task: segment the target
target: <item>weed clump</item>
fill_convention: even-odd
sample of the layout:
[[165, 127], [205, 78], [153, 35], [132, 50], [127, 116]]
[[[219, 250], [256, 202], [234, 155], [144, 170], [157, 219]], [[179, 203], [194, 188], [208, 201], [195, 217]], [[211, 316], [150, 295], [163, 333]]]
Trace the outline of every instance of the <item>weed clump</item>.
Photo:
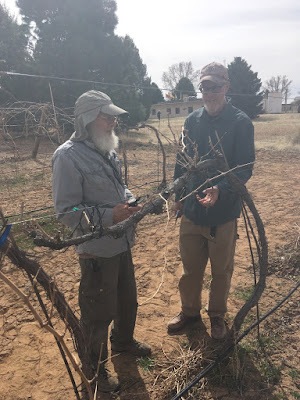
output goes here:
[[300, 129], [299, 132], [293, 135], [291, 139], [291, 141], [293, 145], [300, 145]]

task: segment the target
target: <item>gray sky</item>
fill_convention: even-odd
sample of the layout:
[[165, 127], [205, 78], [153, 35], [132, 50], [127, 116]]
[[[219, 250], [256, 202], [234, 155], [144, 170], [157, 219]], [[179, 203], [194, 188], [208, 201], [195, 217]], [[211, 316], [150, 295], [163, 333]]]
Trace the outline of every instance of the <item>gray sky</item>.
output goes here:
[[[132, 37], [148, 70], [148, 75], [162, 88], [161, 74], [171, 65], [183, 61], [192, 61], [194, 68], [198, 69], [212, 61], [230, 63], [236, 55], [244, 58], [261, 79], [263, 83], [272, 76], [287, 75], [293, 82], [291, 86], [292, 92], [292, 97], [300, 95], [300, 0], [253, 0], [249, 1], [235, 0], [215, 0], [211, 1], [197, 0], [153, 0], [149, 1], [137, 0], [117, 0], [118, 8], [117, 12], [119, 23], [115, 33], [123, 36], [127, 34]], [[12, 10], [15, 0], [2, 0]]]

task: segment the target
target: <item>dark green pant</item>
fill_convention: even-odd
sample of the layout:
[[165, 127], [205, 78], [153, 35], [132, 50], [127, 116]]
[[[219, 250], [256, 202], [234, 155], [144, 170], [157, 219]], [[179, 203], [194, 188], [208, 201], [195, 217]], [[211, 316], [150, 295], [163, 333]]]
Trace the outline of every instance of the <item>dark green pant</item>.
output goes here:
[[122, 343], [130, 342], [133, 338], [133, 333], [136, 319], [137, 307], [137, 298], [136, 285], [132, 260], [130, 250], [110, 258], [102, 258], [98, 257], [79, 260], [81, 268], [81, 279], [79, 291], [79, 303], [81, 311], [81, 324], [86, 340], [87, 349], [90, 354], [93, 364], [97, 366], [102, 342], [103, 346], [101, 359], [104, 361], [108, 355], [107, 349], [108, 331], [108, 327], [113, 320], [114, 322], [111, 332], [111, 341]]

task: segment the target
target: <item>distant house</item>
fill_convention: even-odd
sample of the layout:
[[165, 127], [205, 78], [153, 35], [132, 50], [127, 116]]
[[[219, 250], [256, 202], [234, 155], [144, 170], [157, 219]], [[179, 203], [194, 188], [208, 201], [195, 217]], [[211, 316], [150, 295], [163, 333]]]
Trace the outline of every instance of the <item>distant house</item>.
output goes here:
[[282, 93], [280, 92], [269, 92], [263, 100], [263, 111], [264, 113], [271, 114], [282, 113]]
[[288, 104], [283, 104], [282, 107], [284, 113], [300, 113], [300, 96], [298, 96], [294, 98], [294, 101]]
[[203, 102], [202, 99], [193, 98], [189, 97], [182, 99], [184, 100], [173, 102], [170, 101], [158, 103], [151, 106], [150, 113], [150, 118], [156, 118], [159, 111], [161, 118], [166, 118], [169, 116], [170, 118], [179, 117], [187, 117], [191, 113], [197, 109], [203, 106]]
[[299, 105], [298, 107], [294, 102], [292, 103], [286, 104], [282, 104], [282, 112], [285, 113], [295, 113], [300, 112], [300, 109], [298, 112], [298, 109]]

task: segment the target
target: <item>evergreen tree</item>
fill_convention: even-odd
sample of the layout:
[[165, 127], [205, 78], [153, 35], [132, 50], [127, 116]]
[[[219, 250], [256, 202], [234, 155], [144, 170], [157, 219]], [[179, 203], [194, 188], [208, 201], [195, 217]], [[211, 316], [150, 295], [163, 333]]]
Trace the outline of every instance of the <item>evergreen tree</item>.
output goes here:
[[192, 96], [196, 96], [196, 93], [193, 84], [190, 79], [186, 77], [182, 77], [177, 84], [174, 91], [174, 95], [176, 96], [178, 100], [182, 100], [183, 96], [183, 95]]
[[150, 115], [150, 109], [152, 104], [156, 104], [162, 102], [164, 102], [164, 98], [161, 91], [157, 85], [153, 81], [151, 84], [151, 78], [147, 78], [144, 83], [144, 87], [142, 97], [142, 102], [144, 106], [146, 109], [146, 119], [148, 119]]
[[[89, 0], [88, 3], [84, 0], [18, 0], [17, 3], [23, 16], [23, 20], [28, 26], [34, 24], [35, 46], [33, 54], [37, 74], [71, 78], [119, 84], [118, 86], [88, 83], [80, 83], [55, 81], [51, 83], [56, 105], [63, 107], [73, 106], [77, 97], [85, 91], [92, 89], [104, 91], [120, 106], [131, 112], [131, 124], [146, 118], [146, 109], [142, 103], [143, 92], [139, 89], [127, 87], [126, 85], [143, 86], [147, 78], [147, 70], [140, 57], [138, 50], [129, 36], [121, 37], [115, 35], [114, 31], [117, 24], [116, 9], [116, 2], [112, 0]], [[36, 101], [49, 101], [49, 93], [48, 82], [44, 80], [35, 82], [36, 91], [33, 91]]]
[[151, 83], [152, 91], [151, 97], [152, 99], [152, 104], [156, 104], [162, 102], [166, 101], [165, 100], [161, 90], [159, 88], [157, 84], [153, 82]]
[[[149, 85], [151, 80], [147, 76], [147, 70], [140, 57], [139, 52], [131, 38], [127, 35], [124, 37], [112, 36], [107, 42], [108, 48], [106, 53], [107, 55], [105, 65], [102, 71], [106, 78], [104, 80], [108, 82], [112, 82], [120, 84], [121, 86], [106, 86], [100, 85], [97, 89], [102, 90], [108, 94], [119, 106], [127, 110], [130, 114], [128, 123], [134, 125], [141, 120], [145, 120], [151, 105], [144, 98], [144, 91], [138, 88]], [[129, 85], [134, 87], [123, 87], [122, 85]]]
[[[19, 26], [15, 20], [4, 6], [0, 4], [0, 69], [5, 71], [20, 72], [27, 68], [30, 56], [27, 50], [27, 46], [29, 33], [25, 25]], [[20, 100], [25, 97], [28, 92], [27, 84], [22, 79], [3, 75], [0, 79], [0, 101], [2, 104], [10, 101]]]
[[256, 117], [262, 110], [262, 102], [263, 96], [261, 90], [261, 80], [257, 77], [258, 73], [251, 70], [251, 68], [245, 60], [240, 57], [235, 57], [233, 61], [228, 65], [228, 69], [230, 84], [230, 88], [228, 94], [231, 98], [232, 104], [243, 111], [252, 119]]
[[[115, 1], [105, 0], [90, 0], [88, 5], [82, 0], [18, 0], [17, 4], [24, 21], [28, 26], [35, 26], [31, 31], [35, 43], [33, 52], [35, 73], [39, 75], [48, 75], [88, 80], [103, 80], [106, 78], [98, 74], [102, 67], [101, 62], [105, 57], [105, 43], [113, 34], [117, 22]], [[93, 85], [84, 83], [80, 84], [69, 82], [63, 82], [51, 81], [52, 88], [56, 104], [62, 107], [72, 106], [77, 97], [86, 90], [92, 89]], [[48, 82], [44, 80], [35, 80], [32, 101], [49, 101], [49, 91]]]

